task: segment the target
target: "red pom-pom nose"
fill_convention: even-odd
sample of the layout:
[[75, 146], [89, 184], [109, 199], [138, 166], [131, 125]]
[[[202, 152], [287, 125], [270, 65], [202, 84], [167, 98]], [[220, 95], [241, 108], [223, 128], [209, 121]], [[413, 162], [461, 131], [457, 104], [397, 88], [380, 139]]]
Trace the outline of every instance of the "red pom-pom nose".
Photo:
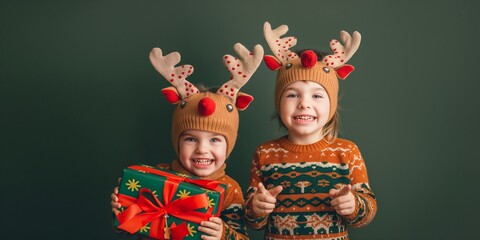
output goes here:
[[309, 68], [314, 67], [317, 62], [317, 56], [314, 51], [310, 50], [305, 50], [307, 51], [302, 52], [301, 57], [301, 62], [304, 67]]
[[209, 97], [205, 97], [201, 99], [198, 104], [198, 110], [201, 115], [206, 117], [214, 113], [215, 111], [216, 105], [214, 101], [210, 98]]

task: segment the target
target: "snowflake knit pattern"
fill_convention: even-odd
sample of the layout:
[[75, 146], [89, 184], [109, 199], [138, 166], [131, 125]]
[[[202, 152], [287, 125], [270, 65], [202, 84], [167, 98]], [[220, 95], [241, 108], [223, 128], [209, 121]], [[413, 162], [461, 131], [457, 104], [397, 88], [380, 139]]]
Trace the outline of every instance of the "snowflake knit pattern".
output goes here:
[[[250, 183], [246, 193], [246, 222], [254, 229], [265, 229], [265, 239], [348, 239], [347, 225], [353, 227], [362, 227], [371, 222], [375, 215], [377, 207], [375, 197], [369, 186], [365, 164], [358, 148], [353, 142], [338, 138], [332, 143], [322, 140], [316, 143], [308, 145], [297, 145], [290, 142], [285, 136], [276, 140], [270, 141], [257, 147], [252, 164]], [[280, 184], [284, 189], [277, 197], [277, 204], [273, 212], [266, 216], [254, 216], [251, 205], [251, 199], [259, 182], [263, 183], [267, 189], [271, 189]], [[352, 192], [355, 197], [355, 210], [351, 215], [343, 216], [336, 213], [334, 208], [330, 204], [331, 198], [328, 193], [331, 188], [339, 189], [348, 184], [352, 184]]]

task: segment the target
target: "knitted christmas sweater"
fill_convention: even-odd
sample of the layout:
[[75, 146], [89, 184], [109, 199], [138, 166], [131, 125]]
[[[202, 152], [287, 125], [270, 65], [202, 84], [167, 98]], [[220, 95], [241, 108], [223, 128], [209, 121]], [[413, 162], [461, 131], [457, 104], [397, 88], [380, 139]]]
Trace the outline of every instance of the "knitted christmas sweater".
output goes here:
[[[238, 240], [249, 239], [247, 233], [244, 215], [244, 211], [242, 205], [244, 201], [242, 191], [238, 183], [233, 179], [225, 174], [226, 163], [219, 170], [208, 176], [201, 179], [214, 180], [226, 185], [227, 187], [225, 195], [225, 199], [221, 210], [220, 217], [223, 221], [223, 234], [221, 239], [227, 239]], [[158, 164], [157, 167], [165, 169], [169, 169], [179, 173], [190, 175], [192, 175], [189, 171], [184, 168], [177, 159], [170, 164]]]
[[[285, 136], [276, 140], [267, 142], [257, 147], [251, 167], [250, 183], [247, 190], [245, 203], [247, 224], [254, 229], [265, 229], [265, 239], [348, 239], [347, 225], [353, 227], [362, 227], [371, 222], [375, 215], [377, 207], [375, 197], [369, 186], [366, 167], [358, 148], [353, 142], [337, 138], [333, 143], [329, 143], [324, 140], [308, 145], [297, 145], [290, 142]], [[260, 181], [264, 184], [268, 190], [280, 185], [284, 188], [277, 198], [277, 204], [273, 212], [265, 216], [257, 216], [252, 212], [251, 199]], [[330, 204], [331, 199], [328, 193], [333, 187], [338, 189], [348, 184], [352, 184], [352, 192], [355, 197], [355, 211], [351, 215], [345, 216], [338, 215]]]

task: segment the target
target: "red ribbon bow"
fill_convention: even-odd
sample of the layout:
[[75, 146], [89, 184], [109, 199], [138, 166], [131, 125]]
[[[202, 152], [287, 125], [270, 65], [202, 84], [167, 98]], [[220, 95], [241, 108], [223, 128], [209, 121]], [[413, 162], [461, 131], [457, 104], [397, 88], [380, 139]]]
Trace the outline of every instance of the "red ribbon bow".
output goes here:
[[[184, 220], [197, 223], [208, 219], [212, 214], [208, 212], [204, 213], [193, 211], [199, 208], [203, 208], [208, 206], [208, 199], [206, 194], [200, 194], [177, 199], [173, 201], [166, 202], [166, 204], [162, 204], [156, 196], [152, 193], [150, 189], [141, 188], [136, 202], [128, 206], [126, 210], [118, 214], [117, 218], [120, 224], [118, 228], [133, 234], [149, 223], [151, 222], [150, 229], [151, 229], [149, 237], [160, 239], [164, 238], [166, 223], [166, 219], [169, 215]], [[181, 224], [175, 227], [175, 231], [171, 233], [172, 239], [183, 239], [189, 232], [187, 227]], [[131, 201], [128, 196], [119, 194], [119, 201], [123, 205], [127, 202]], [[181, 232], [181, 237], [177, 234]]]
[[[209, 204], [207, 195], [206, 193], [181, 198], [171, 201], [174, 195], [180, 182], [187, 182], [204, 187], [208, 189], [219, 191], [223, 196], [223, 188], [219, 187], [219, 183], [214, 181], [184, 178], [179, 176], [158, 170], [146, 167], [133, 165], [128, 168], [130, 168], [168, 177], [164, 184], [163, 195], [164, 204], [152, 193], [150, 189], [144, 188], [140, 189], [138, 198], [131, 197], [123, 194], [118, 194], [119, 200], [118, 202], [127, 209], [116, 216], [120, 224], [117, 228], [122, 229], [132, 234], [137, 232], [143, 227], [151, 222], [149, 236], [158, 239], [163, 239], [165, 234], [166, 220], [169, 215], [187, 221], [197, 223], [209, 219], [212, 215], [213, 208], [210, 208], [205, 214], [194, 210], [207, 207]], [[179, 225], [173, 224], [170, 229], [171, 240], [181, 240], [190, 233], [184, 221]], [[222, 197], [221, 195], [219, 206], [221, 206]]]

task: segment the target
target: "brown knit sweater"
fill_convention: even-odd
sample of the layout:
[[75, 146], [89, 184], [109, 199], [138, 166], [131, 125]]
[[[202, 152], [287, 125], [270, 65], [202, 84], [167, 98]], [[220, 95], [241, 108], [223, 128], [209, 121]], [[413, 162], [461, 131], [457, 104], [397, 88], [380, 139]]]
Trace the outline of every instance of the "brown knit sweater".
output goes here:
[[[329, 143], [324, 140], [308, 145], [299, 145], [291, 143], [286, 136], [282, 138], [267, 142], [257, 147], [251, 167], [251, 176], [245, 204], [246, 212], [246, 222], [254, 229], [265, 229], [265, 239], [348, 239], [347, 226], [360, 227], [367, 225], [374, 218], [377, 207], [374, 195], [370, 188], [365, 164], [358, 148], [353, 142], [343, 139], [336, 139], [333, 143]], [[271, 189], [279, 185], [283, 186], [283, 190], [277, 197], [277, 205], [273, 212], [266, 216], [255, 216], [251, 208], [250, 199], [255, 192], [259, 182], [263, 183], [267, 189]], [[340, 216], [330, 204], [329, 190], [333, 188], [340, 188], [347, 184], [351, 184], [356, 204], [355, 211], [350, 216]]]

